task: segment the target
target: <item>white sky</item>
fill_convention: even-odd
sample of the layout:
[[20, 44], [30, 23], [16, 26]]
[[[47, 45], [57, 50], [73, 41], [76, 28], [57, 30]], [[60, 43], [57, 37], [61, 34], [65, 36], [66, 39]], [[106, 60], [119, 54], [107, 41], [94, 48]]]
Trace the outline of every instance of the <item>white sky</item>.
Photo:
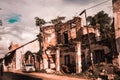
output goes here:
[[[2, 10], [0, 10], [0, 19], [2, 19], [3, 23], [4, 30], [0, 28], [0, 46], [4, 45], [5, 48], [6, 46], [6, 50], [8, 46], [11, 41], [15, 42], [16, 43], [20, 43], [22, 44], [32, 40], [35, 39], [37, 34], [38, 34], [39, 30], [35, 25], [35, 20], [33, 19], [37, 16], [46, 20], [46, 21], [50, 21], [52, 19], [56, 18], [58, 16], [66, 16], [67, 19], [69, 19], [75, 16], [78, 16], [81, 11], [94, 5], [102, 2], [107, 0], [0, 0], [0, 8], [2, 8]], [[110, 0], [106, 3], [96, 7], [89, 10], [87, 10], [87, 15], [93, 15], [97, 13], [99, 11], [104, 10], [108, 13], [111, 14], [112, 12], [112, 8], [111, 1], [113, 0]], [[11, 20], [15, 21], [13, 23], [9, 23], [10, 19]], [[13, 20], [15, 19], [16, 21]]]

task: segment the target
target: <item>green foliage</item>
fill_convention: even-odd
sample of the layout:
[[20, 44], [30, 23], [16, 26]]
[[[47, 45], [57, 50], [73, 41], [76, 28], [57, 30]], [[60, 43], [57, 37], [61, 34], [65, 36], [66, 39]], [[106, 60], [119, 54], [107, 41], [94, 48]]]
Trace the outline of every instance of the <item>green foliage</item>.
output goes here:
[[61, 21], [65, 19], [65, 17], [61, 17], [59, 16], [55, 19], [51, 20], [52, 23], [56, 25], [57, 24], [61, 24], [63, 22]]
[[13, 59], [15, 54], [15, 50], [9, 53], [11, 55], [6, 55], [5, 58], [5, 66], [7, 66], [13, 61], [11, 60], [15, 60]]
[[36, 26], [41, 26], [45, 24], [47, 22], [43, 19], [38, 18], [40, 17], [35, 17], [36, 22]]
[[102, 38], [108, 38], [109, 34], [108, 34], [111, 29], [112, 29], [111, 26], [111, 20], [112, 20], [109, 16], [108, 14], [103, 11], [101, 11], [97, 13], [97, 14], [93, 16], [89, 16], [88, 15], [87, 20], [90, 24], [91, 25], [95, 28], [96, 28], [96, 25], [99, 24], [100, 26], [100, 30]]

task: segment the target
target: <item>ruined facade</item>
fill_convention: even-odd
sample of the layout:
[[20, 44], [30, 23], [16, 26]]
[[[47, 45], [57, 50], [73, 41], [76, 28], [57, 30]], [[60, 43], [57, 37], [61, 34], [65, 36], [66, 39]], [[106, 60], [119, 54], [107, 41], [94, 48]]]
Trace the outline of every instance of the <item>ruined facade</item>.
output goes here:
[[[16, 43], [11, 43], [10, 47], [9, 48], [10, 52], [8, 52], [8, 55], [7, 53], [4, 59], [5, 67], [7, 70], [18, 70], [22, 69], [24, 65], [30, 63], [28, 64], [32, 64], [35, 65], [35, 63], [37, 67], [38, 64], [36, 58], [33, 57], [36, 57], [36, 54], [39, 50], [39, 44], [38, 39], [37, 41], [36, 39], [32, 41], [23, 45], [15, 44]], [[26, 57], [27, 54], [27, 59]]]
[[[109, 53], [110, 49], [109, 51], [108, 47], [101, 44], [100, 43], [100, 33], [98, 29], [97, 28], [95, 29], [92, 27], [84, 26], [84, 28], [81, 24], [81, 20], [83, 20], [79, 17], [74, 17], [74, 18], [58, 25], [59, 24], [52, 25], [54, 24], [47, 25], [43, 25], [41, 29], [42, 31], [42, 53], [38, 52], [40, 51], [40, 46], [38, 41], [33, 41], [26, 44], [12, 51], [13, 52], [15, 53], [15, 64], [14, 65], [16, 66], [15, 69], [21, 69], [24, 64], [27, 63], [32, 63], [37, 69], [40, 68], [40, 70], [53, 71], [63, 72], [70, 73], [81, 73], [81, 72], [86, 70], [87, 69], [91, 66], [91, 56], [95, 65], [96, 64], [105, 61], [105, 55]], [[37, 53], [43, 57], [38, 61], [37, 59], [37, 55], [35, 55], [34, 54], [35, 53]], [[25, 55], [28, 59], [28, 57], [29, 56], [29, 58], [30, 59], [26, 60]], [[90, 42], [88, 42], [88, 39], [90, 39]], [[31, 55], [26, 55], [28, 54], [32, 54]], [[90, 51], [91, 49], [91, 53], [90, 55]], [[13, 61], [14, 59], [14, 58], [12, 59]], [[89, 37], [88, 35], [89, 32]], [[92, 57], [91, 55], [92, 53]]]
[[[45, 62], [48, 64], [44, 65], [45, 68], [45, 65], [47, 70], [47, 68], [51, 69], [55, 69], [56, 71], [60, 71], [62, 67], [68, 67], [70, 68], [71, 66], [71, 69], [74, 73], [76, 70], [76, 61], [80, 68], [81, 66], [81, 62], [80, 58], [79, 61], [77, 60], [76, 59], [76, 55], [78, 52], [81, 53], [81, 51], [77, 50], [81, 46], [77, 46], [77, 45], [80, 41], [81, 40], [77, 41], [77, 33], [79, 29], [80, 31], [81, 25], [81, 18], [77, 17], [75, 17], [75, 18], [66, 22], [61, 24], [62, 25], [52, 25], [43, 27], [43, 40], [44, 50], [43, 48], [44, 55], [43, 60], [44, 58], [43, 62], [47, 61]], [[46, 55], [46, 59], [45, 57]]]
[[[100, 33], [98, 29], [95, 29], [91, 27], [82, 27], [81, 22], [81, 18], [77, 17], [74, 17], [73, 19], [66, 21], [68, 22], [63, 23], [60, 25], [55, 25], [47, 26], [43, 27], [43, 33], [44, 37], [43, 41], [44, 47], [44, 54], [46, 54], [46, 60], [45, 60], [47, 64], [46, 63], [47, 67], [46, 68], [52, 69], [52, 68], [60, 70], [64, 72], [72, 73], [77, 72], [75, 73], [79, 73], [85, 70], [91, 66], [91, 56], [89, 52], [89, 45], [92, 52], [94, 63], [94, 64], [102, 62], [106, 61], [105, 60], [105, 55], [110, 51], [107, 46], [105, 46], [101, 44], [99, 44], [100, 40]], [[90, 45], [88, 42], [88, 38], [90, 38]], [[89, 31], [90, 36], [88, 37], [87, 35]], [[88, 28], [88, 32], [87, 30]]]

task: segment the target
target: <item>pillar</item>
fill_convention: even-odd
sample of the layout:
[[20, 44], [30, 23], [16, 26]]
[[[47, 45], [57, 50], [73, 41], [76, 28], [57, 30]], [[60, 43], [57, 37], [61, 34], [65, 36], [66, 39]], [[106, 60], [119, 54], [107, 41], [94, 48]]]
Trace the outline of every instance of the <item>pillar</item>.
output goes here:
[[43, 60], [43, 67], [44, 69], [48, 69], [48, 61], [45, 57]]
[[5, 65], [5, 60], [4, 58], [2, 62], [3, 64], [4, 70], [7, 71], [7, 67]]
[[118, 67], [120, 68], [120, 52], [118, 56], [118, 61], [117, 61], [119, 65]]
[[76, 73], [81, 73], [82, 72], [82, 68], [81, 57], [81, 42], [77, 42], [76, 51]]
[[16, 54], [16, 63], [15, 67], [16, 65], [16, 70], [17, 70], [21, 69], [22, 63], [21, 54], [20, 50], [17, 50], [15, 54]]
[[59, 47], [56, 51], [56, 71], [58, 71], [59, 73], [60, 69], [60, 50]]

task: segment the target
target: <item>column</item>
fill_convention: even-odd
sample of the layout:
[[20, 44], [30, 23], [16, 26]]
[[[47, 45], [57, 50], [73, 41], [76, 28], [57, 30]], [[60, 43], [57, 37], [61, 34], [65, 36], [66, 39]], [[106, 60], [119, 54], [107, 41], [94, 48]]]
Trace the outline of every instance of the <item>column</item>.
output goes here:
[[7, 71], [7, 67], [5, 65], [5, 60], [4, 58], [2, 62], [3, 64], [4, 70]]
[[56, 71], [58, 71], [59, 73], [60, 69], [60, 50], [59, 47], [56, 51]]
[[48, 61], [45, 57], [43, 60], [43, 67], [44, 69], [48, 69]]
[[118, 56], [118, 61], [117, 61], [119, 65], [118, 67], [120, 68], [120, 52]]
[[20, 50], [16, 50], [16, 54], [15, 52], [16, 56], [16, 70], [22, 69], [21, 68], [21, 55]]
[[76, 54], [76, 73], [81, 73], [82, 72], [82, 68], [81, 57], [81, 42], [77, 42], [76, 51], [77, 51]]

